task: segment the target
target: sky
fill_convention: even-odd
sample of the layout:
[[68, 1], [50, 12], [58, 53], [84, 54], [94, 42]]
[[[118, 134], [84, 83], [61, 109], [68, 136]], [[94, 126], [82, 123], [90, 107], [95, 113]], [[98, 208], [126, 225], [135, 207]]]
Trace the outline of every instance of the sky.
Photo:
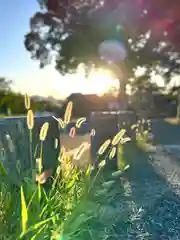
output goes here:
[[[93, 93], [97, 86], [97, 78], [90, 82], [85, 81], [83, 77], [73, 77], [75, 76], [67, 77], [63, 77], [55, 70], [53, 66], [49, 66], [42, 70], [39, 69], [38, 62], [31, 59], [29, 54], [26, 50], [23, 43], [24, 39], [24, 35], [29, 31], [29, 19], [35, 12], [39, 10], [39, 6], [36, 0], [1, 0], [0, 15], [0, 30], [1, 34], [0, 43], [0, 76], [12, 80], [15, 86], [16, 90], [33, 95], [53, 96], [57, 98], [64, 98], [72, 92], [76, 92]], [[105, 90], [101, 88], [102, 84], [99, 84], [99, 90], [97, 87], [97, 91], [101, 92]]]
[[112, 81], [112, 79], [108, 77], [108, 74], [101, 73], [95, 74], [89, 80], [85, 80], [82, 74], [75, 76], [69, 76], [63, 77], [51, 65], [42, 70], [39, 69], [38, 62], [31, 59], [29, 54], [26, 50], [23, 43], [25, 34], [29, 31], [29, 20], [32, 15], [39, 10], [39, 6], [36, 0], [1, 0], [0, 15], [0, 31], [1, 35], [0, 40], [0, 77], [4, 77], [13, 81], [15, 89], [23, 93], [27, 93], [30, 95], [52, 96], [56, 98], [63, 98], [72, 93], [72, 92], [95, 93], [102, 93], [108, 89], [112, 84], [117, 87], [117, 82]]

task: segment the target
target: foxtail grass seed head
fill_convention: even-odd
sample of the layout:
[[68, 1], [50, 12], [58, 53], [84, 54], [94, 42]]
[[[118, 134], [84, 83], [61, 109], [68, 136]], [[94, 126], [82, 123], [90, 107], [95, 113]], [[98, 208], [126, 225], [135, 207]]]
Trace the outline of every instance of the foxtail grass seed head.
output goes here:
[[28, 111], [29, 110], [31, 106], [30, 97], [26, 94], [25, 93], [24, 100], [25, 107]]
[[76, 128], [74, 127], [73, 127], [70, 129], [69, 136], [73, 138], [74, 137], [76, 132]]
[[59, 124], [62, 129], [63, 129], [65, 128], [65, 124], [63, 120], [61, 118], [57, 118], [54, 116], [52, 116]]
[[79, 160], [84, 153], [86, 151], [90, 148], [90, 144], [87, 142], [85, 142], [81, 144], [76, 151], [74, 155], [74, 159]]
[[68, 105], [67, 105], [64, 117], [64, 123], [67, 124], [70, 122], [71, 117], [72, 113], [72, 109], [73, 105], [72, 101], [68, 102]]
[[134, 124], [131, 126], [131, 130], [134, 130], [137, 126], [138, 125]]
[[41, 172], [43, 167], [42, 166], [42, 158], [37, 158], [36, 161], [36, 169], [37, 169], [40, 174]]
[[27, 115], [27, 125], [29, 130], [33, 129], [34, 125], [34, 115], [32, 110], [28, 110]]
[[125, 171], [130, 168], [130, 165], [126, 165], [123, 170]]
[[79, 128], [80, 128], [83, 123], [86, 122], [86, 118], [84, 117], [80, 118], [76, 121], [76, 127]]
[[62, 146], [60, 150], [60, 153], [58, 159], [61, 163], [65, 158], [66, 154], [66, 150], [64, 146]]
[[98, 167], [101, 168], [105, 166], [106, 162], [107, 161], [103, 160], [99, 163]]
[[45, 122], [42, 126], [40, 132], [40, 136], [39, 134], [40, 141], [44, 141], [46, 138], [49, 127], [49, 123], [47, 122]]
[[60, 126], [63, 130], [65, 128], [65, 124], [63, 120], [60, 118], [59, 117], [58, 121], [60, 125]]
[[99, 156], [100, 155], [104, 154], [104, 153], [107, 149], [109, 146], [111, 142], [111, 139], [109, 139], [105, 141], [100, 147], [98, 151]]
[[130, 139], [132, 138], [126, 137], [124, 138], [119, 142], [122, 144], [126, 143], [132, 140]]
[[92, 165], [90, 163], [85, 171], [85, 175], [87, 176], [90, 176], [92, 169]]
[[59, 165], [56, 170], [56, 174], [59, 175], [61, 170], [61, 167]]
[[70, 163], [71, 161], [71, 157], [70, 150], [68, 150], [67, 155], [67, 162]]
[[110, 154], [109, 155], [110, 160], [114, 158], [116, 154], [116, 147], [113, 147], [111, 150]]
[[114, 145], [114, 146], [118, 144], [124, 135], [126, 131], [125, 129], [122, 129], [120, 132], [115, 135], [112, 141], [112, 145]]

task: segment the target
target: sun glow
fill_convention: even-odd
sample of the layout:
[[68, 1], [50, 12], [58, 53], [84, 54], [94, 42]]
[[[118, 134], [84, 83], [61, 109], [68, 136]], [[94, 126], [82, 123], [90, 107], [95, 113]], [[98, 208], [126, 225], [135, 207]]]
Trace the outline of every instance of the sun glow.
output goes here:
[[110, 87], [118, 87], [118, 81], [113, 78], [111, 73], [109, 71], [100, 69], [101, 70], [96, 71], [92, 71], [88, 77], [87, 80], [89, 88], [92, 92], [97, 94], [100, 95], [104, 94], [106, 92], [112, 88]]
[[[96, 94], [101, 95], [103, 94], [113, 87], [119, 87], [119, 81], [113, 78], [113, 74], [109, 71], [105, 69], [94, 69], [90, 72], [89, 76], [86, 76], [83, 67], [81, 68], [74, 74], [63, 76], [58, 73], [60, 72], [55, 71], [53, 66], [49, 66], [42, 70], [38, 70], [31, 73], [26, 73], [17, 77], [17, 89], [22, 92], [31, 95], [52, 96], [56, 98], [64, 98], [73, 93], [92, 94]], [[32, 83], [27, 86], [27, 82]], [[23, 81], [24, 78], [27, 81]]]

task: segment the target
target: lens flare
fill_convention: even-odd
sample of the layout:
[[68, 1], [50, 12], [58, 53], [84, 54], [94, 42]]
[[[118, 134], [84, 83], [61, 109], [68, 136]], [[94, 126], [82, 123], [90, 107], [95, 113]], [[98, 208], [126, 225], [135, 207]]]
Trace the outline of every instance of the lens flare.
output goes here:
[[127, 56], [127, 52], [125, 46], [122, 42], [115, 40], [106, 40], [100, 44], [99, 49], [99, 54], [102, 60], [103, 59], [105, 61], [112, 63], [113, 63], [125, 60], [125, 59]]

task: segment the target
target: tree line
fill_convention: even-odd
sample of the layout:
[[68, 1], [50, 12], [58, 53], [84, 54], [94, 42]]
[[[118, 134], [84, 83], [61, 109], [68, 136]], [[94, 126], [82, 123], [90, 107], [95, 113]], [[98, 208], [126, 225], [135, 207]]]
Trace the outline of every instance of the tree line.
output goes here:
[[[24, 104], [24, 95], [20, 93], [17, 93], [13, 91], [11, 86], [12, 82], [3, 77], [0, 77], [0, 114], [7, 115], [7, 114], [18, 115], [22, 115], [26, 114], [26, 110]], [[32, 97], [31, 99], [31, 103], [32, 109], [34, 112], [41, 112], [46, 111], [51, 112], [58, 107], [51, 102], [47, 100], [39, 101], [36, 99]]]

